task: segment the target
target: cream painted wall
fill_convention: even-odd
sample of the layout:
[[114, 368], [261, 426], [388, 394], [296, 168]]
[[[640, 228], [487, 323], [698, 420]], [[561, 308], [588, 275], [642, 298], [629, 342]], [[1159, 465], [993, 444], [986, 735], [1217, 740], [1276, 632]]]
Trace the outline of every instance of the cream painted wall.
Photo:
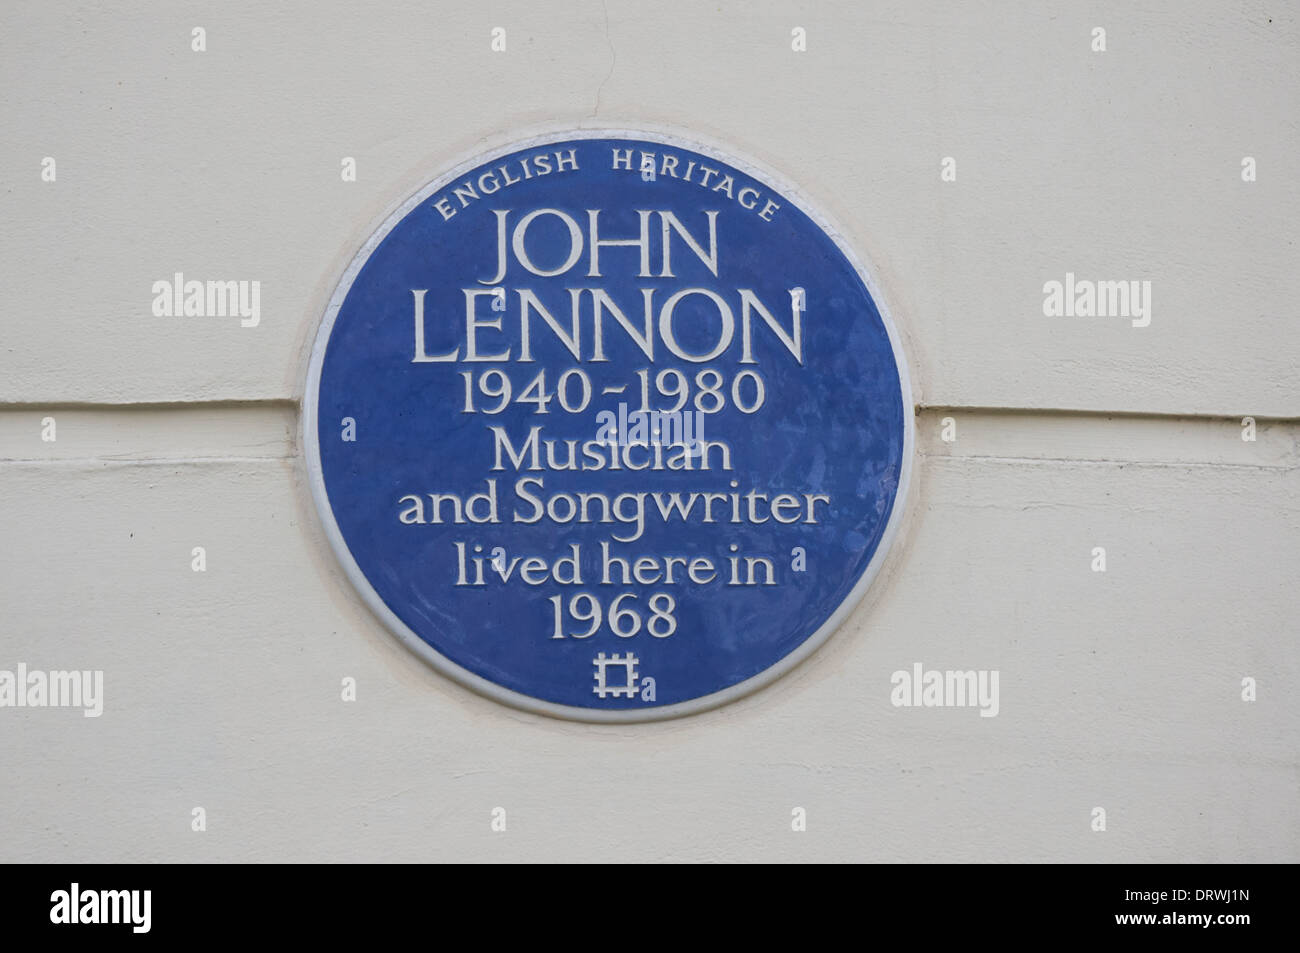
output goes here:
[[[1295, 567], [1300, 564], [1300, 336], [1293, 327], [1300, 286], [1294, 223], [1300, 219], [1300, 30], [1294, 10], [1264, 3], [606, 3], [120, 5], [6, 3], [0, 63], [0, 665], [104, 670], [105, 713], [0, 708], [0, 860], [873, 860], [1300, 861]], [[386, 212], [465, 153], [545, 124], [669, 126], [724, 142], [785, 174], [832, 214], [876, 272], [906, 341], [919, 411], [916, 480], [902, 538], [866, 601], [818, 654], [773, 687], [717, 711], [672, 722], [622, 727], [579, 725], [516, 712], [460, 688], [412, 657], [365, 609], [332, 559], [306, 491], [296, 423], [308, 341], [341, 268]], [[152, 317], [150, 285], [174, 274], [262, 281], [262, 323]], [[892, 708], [889, 676], [912, 665], [1000, 670], [1001, 713]], [[1043, 317], [1042, 284], [1065, 275], [1153, 281], [1153, 323]], [[341, 157], [357, 158], [358, 182], [340, 181]], [[958, 181], [940, 182], [941, 157], [957, 158]], [[208, 572], [191, 572], [191, 547], [207, 548]], [[339, 701], [342, 677], [358, 679], [357, 702]], [[489, 51], [492, 27], [507, 28], [507, 52]], [[1090, 51], [1092, 27], [1107, 28], [1107, 53]], [[1092, 547], [1107, 548], [1107, 573], [1090, 571]], [[808, 30], [808, 52], [790, 51], [792, 27]], [[1240, 440], [1245, 414], [1259, 419], [1258, 441]], [[1258, 182], [1241, 182], [1242, 157], [1257, 158]], [[506, 833], [488, 829], [495, 806], [508, 810]], [[1240, 700], [1244, 676], [1258, 679], [1258, 701]], [[790, 831], [794, 806], [808, 810], [808, 831]], [[207, 29], [207, 52], [190, 51], [194, 26]], [[40, 180], [42, 157], [57, 159], [57, 181]], [[207, 831], [190, 830], [192, 807], [206, 808]], [[41, 441], [44, 417], [57, 418], [58, 441]], [[1107, 809], [1107, 831], [1090, 830], [1095, 806]], [[950, 415], [959, 439], [939, 440]]]

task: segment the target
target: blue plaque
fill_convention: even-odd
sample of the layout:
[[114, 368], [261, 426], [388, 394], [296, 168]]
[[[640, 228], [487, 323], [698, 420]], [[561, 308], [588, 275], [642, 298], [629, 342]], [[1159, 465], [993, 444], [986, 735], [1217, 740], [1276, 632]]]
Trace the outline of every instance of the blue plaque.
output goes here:
[[316, 336], [304, 398], [304, 442], [313, 495], [336, 556], [367, 604], [405, 643], [442, 672], [500, 701], [553, 715], [595, 721], [640, 721], [700, 711], [752, 691], [789, 670], [824, 641], [866, 592], [898, 527], [911, 464], [913, 427], [907, 371], [897, 335], [863, 271], [837, 234], [789, 184], [712, 146], [658, 133], [586, 130], [529, 139], [466, 162], [413, 195], [369, 238], [340, 281]]

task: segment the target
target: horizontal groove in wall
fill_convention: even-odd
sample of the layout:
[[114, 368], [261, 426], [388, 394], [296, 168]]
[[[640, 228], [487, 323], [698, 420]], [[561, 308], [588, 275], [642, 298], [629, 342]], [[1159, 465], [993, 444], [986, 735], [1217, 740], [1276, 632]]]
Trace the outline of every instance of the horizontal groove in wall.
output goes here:
[[[0, 463], [66, 462], [70, 461], [137, 462], [184, 460], [257, 460], [291, 458], [296, 452], [297, 406], [288, 402], [264, 403], [217, 403], [204, 404], [41, 407], [29, 409], [0, 408]], [[48, 440], [52, 420], [54, 440]]]
[[[1300, 466], [1300, 419], [1255, 418], [1253, 441], [1243, 440], [1242, 419], [1232, 418], [996, 408], [928, 407], [917, 409], [917, 449], [922, 455], [1002, 462], [1021, 460], [1238, 466], [1288, 469]], [[291, 401], [100, 405], [12, 405], [0, 407], [0, 463], [117, 462], [260, 460], [292, 458], [297, 454], [298, 407]], [[54, 441], [46, 440], [50, 418], [54, 425]]]
[[993, 462], [1036, 461], [1235, 466], [1289, 469], [1300, 466], [1300, 420], [1254, 418], [1253, 440], [1242, 439], [1252, 434], [1241, 418], [1120, 414], [1109, 415], [1073, 412], [987, 410], [956, 408], [927, 408], [917, 414], [918, 451], [927, 456], [963, 458]]

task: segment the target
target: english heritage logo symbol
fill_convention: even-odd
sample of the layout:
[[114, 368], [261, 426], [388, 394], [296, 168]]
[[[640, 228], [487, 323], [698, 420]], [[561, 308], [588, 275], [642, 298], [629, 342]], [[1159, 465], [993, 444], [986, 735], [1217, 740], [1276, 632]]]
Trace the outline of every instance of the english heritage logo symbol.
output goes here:
[[910, 472], [913, 439], [909, 384], [897, 334], [851, 253], [791, 186], [713, 148], [667, 135], [587, 130], [532, 139], [472, 160], [429, 184], [392, 215], [357, 254], [335, 291], [315, 340], [304, 401], [304, 437], [313, 495], [337, 557], [369, 607], [409, 646], [440, 670], [490, 697], [534, 711], [592, 721], [636, 721], [701, 711], [754, 690], [789, 670], [824, 641], [866, 592], [896, 531]]

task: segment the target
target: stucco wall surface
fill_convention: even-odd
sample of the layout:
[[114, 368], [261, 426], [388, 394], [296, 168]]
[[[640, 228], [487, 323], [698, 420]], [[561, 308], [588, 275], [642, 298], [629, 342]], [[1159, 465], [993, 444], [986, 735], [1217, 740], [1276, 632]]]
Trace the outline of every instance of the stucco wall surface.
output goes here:
[[[0, 707], [0, 860], [609, 860], [1300, 861], [1300, 781], [1296, 567], [1300, 565], [1300, 267], [1300, 26], [1292, 6], [1252, 2], [1074, 3], [347, 3], [103, 4], [4, 2], [0, 52], [0, 665], [104, 671], [104, 712]], [[543, 129], [651, 127], [700, 136], [779, 171], [826, 210], [879, 279], [910, 363], [918, 437], [915, 477], [900, 537], [869, 596], [823, 648], [775, 685], [713, 712], [655, 724], [598, 727], [519, 712], [460, 688], [407, 652], [364, 607], [332, 557], [307, 490], [298, 422], [309, 343], [343, 267], [391, 208], [466, 155]], [[154, 316], [151, 285], [174, 274], [261, 282], [261, 322]], [[915, 665], [1001, 672], [1000, 711], [895, 708], [890, 674]], [[1044, 316], [1044, 282], [1079, 278], [1151, 281], [1151, 322]], [[341, 679], [356, 679], [356, 701], [340, 699]], [[192, 571], [193, 547], [205, 548], [207, 571]]]

